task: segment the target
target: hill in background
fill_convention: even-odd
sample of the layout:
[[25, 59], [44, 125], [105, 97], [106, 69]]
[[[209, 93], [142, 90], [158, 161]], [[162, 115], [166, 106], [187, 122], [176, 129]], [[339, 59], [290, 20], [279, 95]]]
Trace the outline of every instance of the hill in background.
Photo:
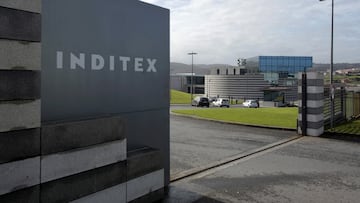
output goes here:
[[[224, 67], [236, 67], [234, 66], [233, 66], [225, 64], [211, 64], [205, 65], [207, 64], [194, 64], [194, 73], [197, 75], [206, 75], [210, 74], [211, 69], [219, 67], [219, 68]], [[181, 63], [171, 62], [170, 65], [170, 74], [183, 73], [191, 73], [191, 63], [190, 65]]]
[[[333, 65], [334, 71], [338, 70], [345, 69], [360, 68], [360, 63], [337, 63]], [[330, 64], [315, 64], [317, 63], [313, 64], [313, 68], [310, 70], [316, 71], [320, 71], [324, 72], [330, 69]]]
[[[197, 75], [209, 75], [212, 68], [233, 67], [237, 67], [232, 65], [224, 64], [207, 64], [209, 65], [203, 64], [194, 64], [194, 73]], [[178, 73], [191, 73], [191, 65], [180, 63], [175, 62], [171, 62], [170, 65], [170, 74], [172, 75]], [[356, 68], [360, 68], [360, 63], [336, 63], [338, 64], [334, 64], [334, 70], [347, 69]], [[330, 64], [317, 64], [315, 62], [311, 71], [319, 71], [323, 72], [327, 71], [330, 67]]]

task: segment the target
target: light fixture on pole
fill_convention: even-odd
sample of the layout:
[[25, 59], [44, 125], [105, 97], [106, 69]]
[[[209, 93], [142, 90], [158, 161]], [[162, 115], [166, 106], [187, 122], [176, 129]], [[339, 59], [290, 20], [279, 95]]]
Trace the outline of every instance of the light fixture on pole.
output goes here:
[[192, 59], [192, 64], [191, 79], [191, 88], [190, 92], [191, 90], [191, 95], [190, 102], [191, 104], [193, 97], [193, 77], [194, 73], [193, 68], [193, 59], [194, 55], [198, 54], [197, 53], [191, 52], [192, 53], [188, 53], [188, 55], [191, 55]]
[[[331, 23], [331, 56], [330, 73], [330, 97], [331, 107], [330, 105], [331, 110], [330, 121], [330, 125], [331, 129], [333, 129], [334, 115], [334, 94], [333, 77], [333, 42], [334, 24], [334, 0], [332, 0], [332, 6]], [[321, 1], [326, 1], [324, 0], [318, 0]]]

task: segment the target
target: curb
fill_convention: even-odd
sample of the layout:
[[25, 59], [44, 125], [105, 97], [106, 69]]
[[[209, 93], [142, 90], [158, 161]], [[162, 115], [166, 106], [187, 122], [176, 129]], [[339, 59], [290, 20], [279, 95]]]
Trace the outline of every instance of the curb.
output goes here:
[[229, 121], [218, 120], [206, 118], [196, 116], [188, 115], [181, 114], [170, 111], [170, 114], [173, 115], [183, 117], [191, 118], [201, 120], [203, 120], [215, 122], [225, 124], [237, 125], [251, 127], [256, 127], [268, 129], [273, 129], [287, 131], [296, 131], [296, 129], [290, 128], [279, 127], [273, 126], [268, 126], [258, 125], [242, 123]]

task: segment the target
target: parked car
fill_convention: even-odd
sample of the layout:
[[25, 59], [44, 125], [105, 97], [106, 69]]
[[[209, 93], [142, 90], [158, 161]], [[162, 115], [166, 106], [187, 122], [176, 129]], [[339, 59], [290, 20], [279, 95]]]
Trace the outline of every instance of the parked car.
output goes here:
[[212, 103], [218, 99], [215, 97], [209, 97], [209, 103]]
[[259, 106], [259, 104], [257, 100], [245, 100], [247, 101], [243, 102], [243, 106], [245, 107], [252, 108], [258, 108]]
[[195, 97], [192, 101], [192, 106], [202, 107], [204, 106], [209, 107], [209, 99], [206, 97], [202, 97], [199, 96]]
[[223, 98], [219, 98], [211, 104], [215, 105], [213, 106], [221, 107], [225, 107], [229, 108], [230, 107], [230, 103], [229, 99]]

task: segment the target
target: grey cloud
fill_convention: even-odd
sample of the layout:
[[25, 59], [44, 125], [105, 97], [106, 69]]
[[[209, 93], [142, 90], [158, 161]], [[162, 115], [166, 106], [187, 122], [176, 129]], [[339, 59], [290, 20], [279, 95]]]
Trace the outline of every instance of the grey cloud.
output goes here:
[[[287, 0], [241, 0], [170, 0], [147, 0], [145, 1], [169, 8], [171, 12], [171, 61], [189, 63], [190, 59], [186, 52], [193, 51], [200, 53], [196, 57], [197, 63], [226, 63], [235, 65], [237, 57], [248, 57], [261, 54], [278, 55], [313, 55], [315, 62], [329, 62], [331, 1], [320, 2], [316, 0], [291, 1]], [[335, 23], [335, 61], [342, 62], [360, 62], [358, 55], [360, 51], [360, 44], [358, 44], [360, 37], [360, 30], [358, 26], [360, 19], [360, 2], [356, 0], [349, 0], [336, 2]]]

